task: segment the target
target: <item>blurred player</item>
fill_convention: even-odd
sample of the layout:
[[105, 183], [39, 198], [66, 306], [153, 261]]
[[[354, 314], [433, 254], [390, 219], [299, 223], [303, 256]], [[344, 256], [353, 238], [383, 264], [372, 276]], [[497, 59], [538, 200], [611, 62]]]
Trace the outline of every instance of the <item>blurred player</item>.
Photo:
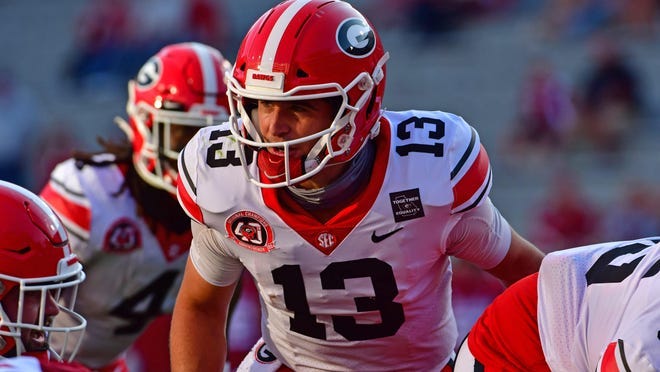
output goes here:
[[[61, 222], [46, 203], [30, 191], [11, 183], [0, 181], [0, 268], [0, 371], [81, 371], [86, 369], [64, 363], [73, 360], [78, 346], [76, 336], [84, 332], [86, 322], [81, 315], [73, 311], [78, 286], [85, 278], [82, 266], [70, 248], [66, 231]], [[49, 338], [57, 334], [61, 335], [72, 344], [66, 347], [54, 348], [49, 344]], [[70, 326], [62, 327], [55, 325], [53, 320], [63, 316], [71, 318]]]
[[[41, 195], [61, 217], [71, 237], [72, 247], [84, 264], [88, 277], [79, 294], [79, 310], [88, 320], [87, 330], [76, 360], [90, 367], [102, 371], [128, 371], [123, 354], [151, 321], [161, 314], [171, 312], [191, 241], [190, 221], [178, 204], [175, 194], [177, 177], [176, 160], [180, 150], [199, 128], [226, 120], [228, 112], [224, 74], [231, 66], [218, 50], [199, 43], [182, 43], [166, 46], [144, 64], [135, 78], [128, 83], [127, 121], [116, 120], [127, 136], [126, 143], [112, 143], [101, 141], [105, 151], [95, 154], [77, 154], [57, 166]], [[61, 338], [54, 338], [53, 342], [59, 345]]]
[[191, 253], [172, 318], [171, 345], [173, 371], [217, 371], [227, 355], [218, 352], [226, 342], [227, 311], [234, 285], [245, 268], [254, 277], [262, 305], [262, 348], [247, 356], [247, 367], [282, 365], [295, 370], [309, 369], [371, 371], [381, 370], [438, 371], [449, 368], [458, 333], [451, 309], [451, 256], [462, 257], [510, 283], [537, 270], [543, 254], [513, 231], [488, 198], [491, 182], [490, 162], [476, 131], [459, 116], [439, 111], [386, 111], [382, 109], [388, 55], [372, 25], [353, 7], [344, 1], [292, 0], [279, 3], [259, 18], [244, 38], [229, 81], [231, 122], [201, 129], [180, 154], [179, 200], [194, 221]]
[[488, 371], [593, 371], [599, 372], [648, 371], [660, 371], [660, 237], [603, 243], [554, 252], [546, 256], [538, 273], [527, 277], [512, 285], [489, 306], [475, 324], [460, 348], [455, 367], [457, 372]]

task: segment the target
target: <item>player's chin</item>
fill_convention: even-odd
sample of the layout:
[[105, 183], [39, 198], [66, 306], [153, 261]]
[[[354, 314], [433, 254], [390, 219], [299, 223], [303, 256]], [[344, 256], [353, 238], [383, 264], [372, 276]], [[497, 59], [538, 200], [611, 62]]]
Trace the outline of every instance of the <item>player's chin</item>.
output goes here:
[[31, 352], [46, 351], [49, 347], [48, 340], [48, 335], [45, 331], [39, 330], [28, 330], [26, 334], [25, 333], [23, 337], [23, 341], [26, 351]]

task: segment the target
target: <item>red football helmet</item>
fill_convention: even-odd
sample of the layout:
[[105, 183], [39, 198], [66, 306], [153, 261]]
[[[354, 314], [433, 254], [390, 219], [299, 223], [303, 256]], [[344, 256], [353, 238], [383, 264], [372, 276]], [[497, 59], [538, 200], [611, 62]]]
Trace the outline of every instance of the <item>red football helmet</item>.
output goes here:
[[133, 145], [133, 161], [139, 175], [152, 186], [164, 189], [176, 195], [176, 161], [179, 153], [191, 137], [200, 127], [222, 123], [228, 119], [228, 106], [226, 93], [225, 74], [230, 71], [231, 65], [218, 50], [200, 43], [189, 42], [166, 46], [144, 64], [134, 80], [129, 81], [127, 109], [129, 124], [121, 119], [116, 120], [120, 127], [125, 131]]
[[[49, 336], [55, 333], [61, 334], [68, 340], [82, 339], [74, 336], [84, 331], [87, 323], [82, 316], [73, 311], [78, 285], [85, 277], [84, 271], [76, 256], [70, 249], [67, 233], [58, 217], [44, 201], [30, 191], [8, 182], [0, 181], [0, 264], [0, 358], [4, 356], [46, 352]], [[61, 316], [69, 319], [69, 326], [55, 326], [46, 312], [46, 304], [49, 299], [49, 293], [58, 302], [55, 306], [59, 312], [54, 319]], [[29, 340], [38, 339], [40, 348], [34, 351], [29, 342], [25, 343], [26, 336]], [[28, 305], [28, 298], [35, 304], [36, 298], [40, 298], [38, 311]], [[72, 360], [76, 353], [79, 345], [74, 345], [72, 354], [66, 356], [68, 360]], [[35, 319], [24, 319], [24, 314], [38, 314]], [[50, 350], [55, 357], [62, 359], [63, 355], [55, 350]]]
[[[342, 1], [314, 0], [288, 0], [277, 5], [258, 19], [246, 35], [239, 50], [232, 74], [228, 81], [231, 131], [241, 146], [240, 156], [249, 179], [258, 186], [270, 188], [291, 185], [312, 177], [328, 164], [345, 162], [353, 158], [366, 142], [378, 134], [385, 83], [385, 64], [389, 56], [371, 23], [348, 3]], [[299, 139], [266, 144], [251, 116], [255, 100], [287, 101], [314, 99], [339, 96], [342, 104], [330, 127], [320, 132]], [[245, 151], [257, 150], [257, 164], [268, 180], [263, 182], [248, 171]], [[307, 141], [316, 141], [314, 146], [304, 159], [289, 159], [289, 147]], [[269, 146], [279, 148], [284, 156], [278, 156], [266, 151]]]

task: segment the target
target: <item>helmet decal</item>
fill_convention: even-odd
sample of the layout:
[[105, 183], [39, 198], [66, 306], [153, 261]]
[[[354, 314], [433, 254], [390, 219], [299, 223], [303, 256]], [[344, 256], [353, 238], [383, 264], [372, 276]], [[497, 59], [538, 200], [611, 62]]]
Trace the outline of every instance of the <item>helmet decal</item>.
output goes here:
[[356, 18], [350, 18], [341, 23], [337, 30], [337, 44], [344, 53], [352, 57], [361, 58], [368, 56], [374, 51], [376, 44], [375, 35], [373, 31], [369, 26], [364, 19]]
[[152, 57], [142, 66], [138, 73], [136, 77], [137, 86], [141, 89], [147, 89], [153, 86], [156, 82], [160, 80], [160, 76], [162, 72], [162, 64], [161, 60], [157, 57]]

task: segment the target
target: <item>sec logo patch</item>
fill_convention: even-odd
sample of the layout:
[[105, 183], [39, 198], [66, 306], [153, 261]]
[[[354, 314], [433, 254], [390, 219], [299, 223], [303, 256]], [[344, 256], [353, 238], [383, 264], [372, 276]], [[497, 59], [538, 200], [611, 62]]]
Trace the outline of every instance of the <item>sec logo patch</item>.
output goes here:
[[225, 223], [226, 232], [231, 239], [239, 245], [245, 248], [258, 252], [265, 253], [274, 249], [274, 238], [272, 229], [266, 220], [256, 213], [249, 211], [239, 211], [230, 216]]

